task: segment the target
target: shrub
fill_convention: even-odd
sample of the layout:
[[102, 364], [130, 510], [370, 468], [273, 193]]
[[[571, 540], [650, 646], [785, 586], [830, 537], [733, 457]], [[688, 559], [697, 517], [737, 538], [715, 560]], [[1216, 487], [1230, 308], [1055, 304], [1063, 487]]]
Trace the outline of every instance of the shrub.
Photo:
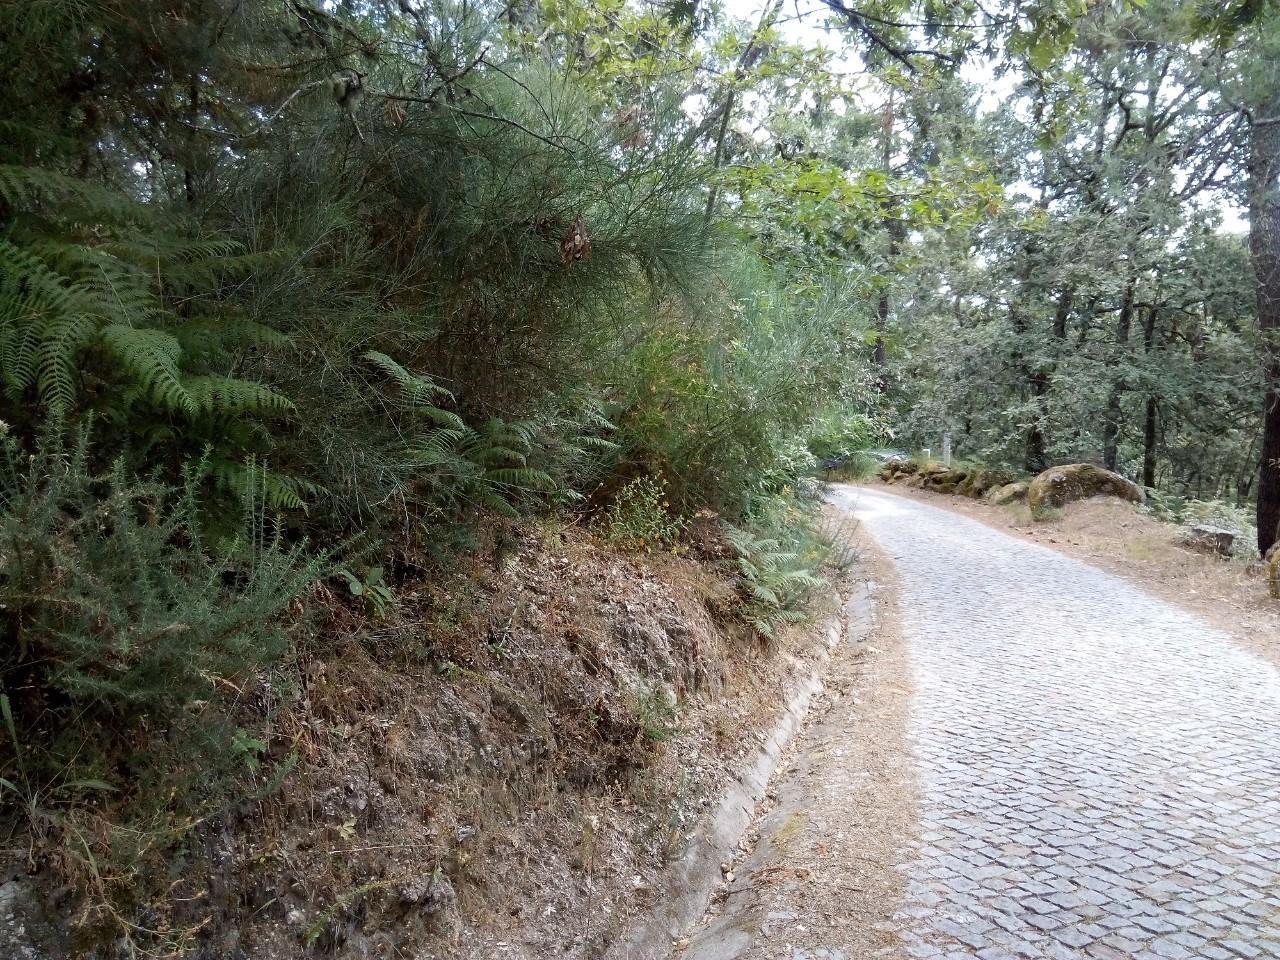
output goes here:
[[667, 493], [667, 483], [663, 477], [642, 476], [632, 480], [619, 491], [606, 514], [606, 529], [609, 542], [632, 549], [647, 550], [673, 547], [685, 529], [685, 522], [671, 513]]
[[734, 549], [746, 599], [743, 609], [744, 618], [763, 636], [771, 639], [780, 624], [805, 620], [808, 603], [814, 592], [827, 584], [819, 572], [831, 554], [831, 545], [817, 530], [810, 512], [787, 491], [758, 501], [742, 525], [725, 524], [726, 537]]
[[252, 534], [212, 549], [201, 536], [196, 495], [201, 474], [193, 472], [181, 488], [129, 477], [118, 463], [100, 474], [91, 469], [84, 432], [73, 446], [47, 440], [35, 454], [26, 456], [7, 439], [0, 460], [0, 620], [6, 641], [0, 653], [0, 680], [12, 703], [19, 737], [38, 728], [55, 734], [39, 743], [47, 770], [90, 764], [111, 753], [142, 724], [167, 732], [169, 740], [209, 741], [211, 732], [200, 720], [211, 715], [200, 706], [218, 698], [221, 689], [279, 657], [286, 645], [285, 608], [318, 574], [324, 561], [305, 557], [305, 545], [286, 546], [252, 509]]

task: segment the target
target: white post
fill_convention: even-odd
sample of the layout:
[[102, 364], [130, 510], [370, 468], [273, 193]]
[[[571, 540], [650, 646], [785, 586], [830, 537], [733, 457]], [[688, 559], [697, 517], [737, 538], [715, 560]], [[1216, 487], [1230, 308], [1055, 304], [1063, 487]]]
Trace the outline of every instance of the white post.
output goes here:
[[951, 465], [952, 453], [952, 445], [951, 434], [948, 432], [944, 432], [942, 441], [943, 459], [943, 465], [949, 469]]

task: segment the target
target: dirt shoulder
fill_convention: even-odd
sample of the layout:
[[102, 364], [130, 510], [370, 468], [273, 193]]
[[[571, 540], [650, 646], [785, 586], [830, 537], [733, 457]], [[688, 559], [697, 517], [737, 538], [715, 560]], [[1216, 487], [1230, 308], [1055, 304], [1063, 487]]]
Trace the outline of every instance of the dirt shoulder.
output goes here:
[[1068, 505], [1059, 518], [1034, 522], [1025, 503], [995, 506], [963, 497], [935, 493], [902, 486], [876, 483], [876, 489], [962, 514], [1027, 541], [1038, 543], [1110, 572], [1193, 614], [1232, 636], [1242, 647], [1280, 667], [1280, 604], [1270, 598], [1258, 568], [1239, 561], [1224, 560], [1190, 550], [1178, 544], [1184, 529], [1152, 518], [1131, 504], [1112, 498], [1096, 498]]
[[854, 535], [862, 570], [872, 583], [872, 629], [864, 641], [836, 649], [821, 701], [814, 706], [809, 726], [795, 744], [743, 844], [741, 856], [727, 866], [726, 883], [699, 931], [683, 946], [682, 960], [757, 960], [785, 956], [872, 958], [901, 956], [891, 921], [903, 898], [904, 875], [897, 869], [918, 843], [917, 785], [906, 737], [911, 690], [904, 646], [896, 627], [896, 597], [890, 564], [866, 537]]

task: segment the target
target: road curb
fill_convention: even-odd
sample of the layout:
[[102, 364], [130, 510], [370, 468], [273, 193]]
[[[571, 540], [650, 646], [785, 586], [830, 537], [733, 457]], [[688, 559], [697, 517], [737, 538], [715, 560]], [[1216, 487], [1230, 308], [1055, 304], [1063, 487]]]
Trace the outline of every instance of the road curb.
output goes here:
[[750, 824], [787, 747], [804, 724], [814, 698], [824, 690], [824, 679], [834, 651], [842, 644], [856, 652], [874, 627], [874, 585], [864, 582], [856, 584], [845, 597], [835, 593], [836, 613], [829, 618], [819, 632], [824, 644], [812, 666], [799, 680], [775, 724], [743, 769], [724, 791], [715, 811], [697, 827], [685, 853], [668, 866], [665, 883], [666, 896], [645, 914], [631, 923], [619, 939], [604, 953], [603, 960], [662, 960], [671, 956], [674, 941], [686, 936], [704, 915], [715, 892], [723, 881], [721, 863], [733, 860], [740, 841]]

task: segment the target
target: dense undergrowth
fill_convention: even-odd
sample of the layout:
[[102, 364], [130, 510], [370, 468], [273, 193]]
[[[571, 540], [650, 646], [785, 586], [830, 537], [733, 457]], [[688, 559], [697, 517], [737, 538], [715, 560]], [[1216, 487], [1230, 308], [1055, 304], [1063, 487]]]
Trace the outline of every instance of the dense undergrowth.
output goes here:
[[[164, 953], [189, 943], [156, 912], [214, 824], [247, 798], [270, 794], [305, 756], [263, 732], [303, 696], [306, 666], [344, 637], [374, 663], [470, 676], [404, 601], [480, 550], [501, 566], [518, 548], [520, 524], [570, 517], [624, 550], [684, 551], [691, 519], [720, 524], [731, 550], [722, 565], [739, 583], [732, 615], [764, 636], [801, 615], [829, 552], [812, 524], [814, 452], [842, 431], [868, 429], [857, 405], [861, 301], [849, 276], [766, 255], [707, 206], [708, 155], [683, 139], [671, 90], [647, 85], [645, 109], [602, 124], [629, 91], [566, 67], [552, 52], [555, 26], [497, 16], [498, 6], [311, 5], [149, 0], [140, 4], [54, 2], [0, 12], [0, 74], [41, 73], [16, 89], [0, 128], [0, 410], [6, 433], [0, 507], [0, 699], [4, 722], [0, 799], [30, 864], [74, 890], [76, 943]], [[661, 729], [660, 714], [637, 699], [643, 729]]]

